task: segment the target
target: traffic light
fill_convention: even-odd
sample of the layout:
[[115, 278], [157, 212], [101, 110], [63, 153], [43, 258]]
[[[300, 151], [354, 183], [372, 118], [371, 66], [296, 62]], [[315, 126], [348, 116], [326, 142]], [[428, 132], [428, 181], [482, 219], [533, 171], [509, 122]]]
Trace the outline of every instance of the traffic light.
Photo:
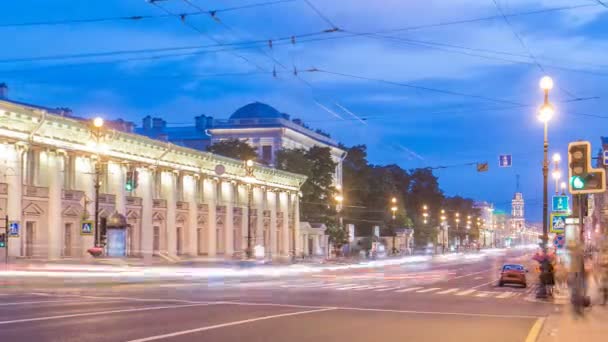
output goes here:
[[606, 190], [605, 170], [592, 168], [591, 161], [591, 146], [589, 142], [585, 141], [577, 141], [569, 144], [568, 149], [569, 173], [569, 190], [571, 194], [579, 194], [600, 193]]
[[131, 171], [127, 171], [127, 174], [125, 186], [125, 190], [130, 192], [136, 189], [138, 185], [138, 172], [135, 170]]
[[0, 233], [0, 248], [5, 248], [6, 246], [6, 233]]

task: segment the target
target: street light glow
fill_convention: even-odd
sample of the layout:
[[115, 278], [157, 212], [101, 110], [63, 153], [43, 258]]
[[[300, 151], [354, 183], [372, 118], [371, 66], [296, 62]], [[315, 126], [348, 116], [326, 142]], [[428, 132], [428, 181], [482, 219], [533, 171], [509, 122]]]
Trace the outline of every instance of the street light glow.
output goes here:
[[540, 109], [539, 111], [538, 118], [540, 121], [545, 123], [549, 121], [552, 117], [554, 113], [554, 109], [552, 105], [550, 104], [544, 104]]
[[559, 170], [555, 170], [552, 172], [552, 176], [555, 180], [559, 180], [561, 177], [561, 172]]
[[246, 166], [248, 167], [252, 167], [254, 164], [253, 160], [247, 160], [246, 162]]
[[342, 203], [344, 199], [342, 195], [337, 195], [336, 194], [335, 199], [338, 203]]
[[552, 158], [554, 162], [560, 162], [561, 160], [561, 155], [559, 153], [555, 153]]
[[93, 119], [93, 123], [94, 127], [99, 128], [100, 128], [104, 125], [104, 121], [103, 118], [99, 117], [97, 117]]
[[562, 191], [565, 191], [567, 185], [566, 182], [562, 182], [560, 188], [561, 186]]
[[552, 89], [554, 84], [552, 78], [548, 76], [543, 76], [545, 77], [542, 77], [539, 84], [541, 89], [546, 90], [550, 90]]

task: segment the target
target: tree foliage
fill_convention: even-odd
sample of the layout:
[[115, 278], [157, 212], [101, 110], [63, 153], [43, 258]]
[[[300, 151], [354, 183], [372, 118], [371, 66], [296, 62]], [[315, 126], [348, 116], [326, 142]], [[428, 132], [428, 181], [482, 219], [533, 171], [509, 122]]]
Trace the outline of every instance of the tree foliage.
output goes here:
[[276, 159], [277, 168], [288, 171], [303, 174], [308, 177], [301, 189], [302, 195], [301, 206], [301, 217], [303, 221], [319, 222], [329, 224], [331, 220], [335, 220], [336, 214], [335, 209], [336, 205], [335, 200], [336, 190], [333, 184], [333, 178], [335, 171], [336, 163], [332, 160], [330, 149], [326, 147], [313, 146], [309, 150], [299, 149], [284, 149], [277, 152]]
[[235, 138], [236, 139], [229, 139], [220, 141], [208, 146], [207, 151], [216, 154], [228, 157], [245, 161], [246, 160], [257, 160], [258, 156], [255, 148], [250, 145], [246, 142]]

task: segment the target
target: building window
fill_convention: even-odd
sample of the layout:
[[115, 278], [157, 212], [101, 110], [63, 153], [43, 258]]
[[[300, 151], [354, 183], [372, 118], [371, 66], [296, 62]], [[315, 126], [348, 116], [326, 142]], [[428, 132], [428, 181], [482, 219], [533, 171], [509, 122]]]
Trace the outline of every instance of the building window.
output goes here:
[[272, 146], [270, 145], [265, 145], [263, 146], [262, 147], [262, 157], [263, 161], [268, 162], [270, 162], [272, 159]]

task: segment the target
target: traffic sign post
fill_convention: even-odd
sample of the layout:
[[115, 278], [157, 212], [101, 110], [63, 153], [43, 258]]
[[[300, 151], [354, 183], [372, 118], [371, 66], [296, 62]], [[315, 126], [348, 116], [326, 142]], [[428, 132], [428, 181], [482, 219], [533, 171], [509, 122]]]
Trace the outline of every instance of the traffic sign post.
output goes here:
[[569, 200], [568, 196], [553, 196], [552, 207], [552, 211], [557, 212], [568, 212], [569, 210]]
[[566, 220], [569, 216], [567, 213], [552, 213], [551, 215], [550, 228], [550, 232], [558, 234], [565, 234]]
[[512, 155], [500, 155], [499, 158], [499, 167], [511, 167], [512, 165]]
[[566, 241], [564, 234], [556, 234], [555, 239], [554, 237], [553, 243], [556, 248], [561, 249], [563, 248], [565, 244], [565, 239]]

